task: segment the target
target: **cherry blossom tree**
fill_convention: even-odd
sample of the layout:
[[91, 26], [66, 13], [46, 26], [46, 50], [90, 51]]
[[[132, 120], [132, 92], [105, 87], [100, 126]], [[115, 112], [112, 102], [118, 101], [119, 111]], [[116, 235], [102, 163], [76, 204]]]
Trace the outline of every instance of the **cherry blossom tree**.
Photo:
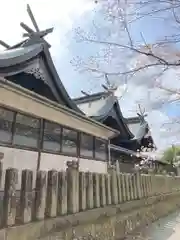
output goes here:
[[[179, 77], [180, 53], [178, 49], [178, 45], [180, 40], [180, 34], [178, 34], [180, 23], [179, 13], [180, 5], [180, 0], [133, 0], [95, 0], [95, 12], [89, 32], [86, 28], [78, 28], [75, 30], [76, 34], [76, 40], [79, 42], [84, 42], [88, 43], [90, 48], [97, 48], [97, 53], [84, 59], [80, 56], [73, 60], [73, 64], [78, 70], [91, 72], [95, 76], [100, 78], [104, 77], [106, 85], [108, 78], [113, 86], [126, 85], [130, 82], [137, 84], [146, 85], [150, 89], [158, 88], [162, 98], [157, 100], [162, 104], [168, 100], [173, 101], [179, 99], [180, 93], [179, 86], [175, 88], [168, 85], [168, 81], [163, 82], [171, 73], [177, 78]], [[163, 19], [165, 28], [168, 22], [168, 31], [164, 30], [164, 35], [156, 39], [156, 41], [149, 43], [141, 28], [142, 22], [146, 22], [150, 18]], [[133, 28], [137, 29], [138, 33], [134, 35]], [[139, 23], [139, 28], [136, 27]]]
[[[105, 85], [109, 89], [115, 89], [120, 101], [127, 96], [132, 97], [133, 92], [139, 88], [141, 95], [135, 104], [141, 103], [146, 108], [147, 112], [159, 110], [163, 111], [167, 104], [171, 104], [180, 99], [180, 84], [179, 77], [180, 53], [179, 48], [180, 36], [179, 32], [180, 22], [180, 0], [100, 0], [94, 1], [95, 7], [91, 23], [82, 27], [75, 29], [75, 38], [78, 44], [86, 44], [86, 49], [93, 49], [93, 54], [87, 54], [79, 55], [72, 60], [72, 64], [78, 71], [90, 73], [95, 80], [101, 85]], [[180, 128], [179, 119], [170, 117], [160, 128], [167, 128], [163, 133], [165, 138], [171, 132], [179, 132]], [[147, 33], [151, 31], [151, 35], [157, 36], [150, 40]], [[157, 31], [162, 32], [157, 35]]]

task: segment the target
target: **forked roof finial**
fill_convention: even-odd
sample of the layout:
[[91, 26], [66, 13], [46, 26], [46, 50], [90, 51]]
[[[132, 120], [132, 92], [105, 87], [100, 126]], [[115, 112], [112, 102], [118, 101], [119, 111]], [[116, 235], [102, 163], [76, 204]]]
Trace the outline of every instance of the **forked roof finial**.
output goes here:
[[54, 28], [50, 28], [42, 31], [41, 32], [36, 21], [33, 14], [29, 4], [27, 4], [27, 11], [30, 18], [36, 31], [35, 31], [26, 25], [25, 23], [21, 22], [20, 25], [27, 33], [25, 33], [24, 32], [23, 37], [28, 37], [27, 41], [22, 45], [24, 46], [31, 45], [39, 42], [43, 42], [47, 44], [50, 49], [51, 45], [44, 40], [44, 37], [50, 33], [52, 33], [53, 29]]
[[139, 117], [140, 121], [144, 122], [145, 121], [145, 117], [147, 117], [147, 114], [145, 113], [145, 109], [146, 108], [142, 109], [140, 103], [139, 105], [138, 103], [139, 113], [137, 113], [138, 117]]
[[[30, 18], [35, 29], [35, 31], [25, 24], [26, 23], [21, 22], [20, 25], [20, 26], [27, 32], [23, 34], [23, 37], [28, 37], [28, 39], [27, 40], [22, 42], [22, 43], [17, 44], [17, 46], [27, 46], [38, 43], [42, 42], [46, 44], [50, 49], [51, 45], [44, 40], [44, 37], [50, 33], [52, 33], [53, 29], [54, 28], [49, 28], [45, 30], [41, 31], [40, 30], [36, 21], [33, 14], [29, 4], [27, 4], [27, 12]], [[8, 44], [1, 40], [0, 41], [0, 45], [1, 45], [7, 49], [13, 48], [15, 47], [12, 47]]]
[[115, 84], [112, 84], [109, 79], [108, 76], [108, 74], [106, 73], [104, 74], [105, 80], [105, 84], [107, 85], [102, 84], [102, 86], [105, 90], [107, 92], [113, 95], [117, 89], [117, 85], [116, 87]]

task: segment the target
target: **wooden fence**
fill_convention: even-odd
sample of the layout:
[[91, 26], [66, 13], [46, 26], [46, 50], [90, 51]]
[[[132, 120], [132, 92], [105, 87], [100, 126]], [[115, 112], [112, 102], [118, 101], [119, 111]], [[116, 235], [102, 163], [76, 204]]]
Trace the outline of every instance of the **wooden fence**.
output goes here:
[[[109, 165], [108, 174], [103, 174], [88, 172], [79, 172], [77, 162], [72, 161], [67, 163], [67, 170], [63, 172], [58, 172], [55, 170], [47, 171], [49, 172], [41, 171], [37, 172], [36, 179], [35, 188], [33, 188], [33, 171], [24, 169], [21, 174], [21, 187], [19, 192], [17, 191], [18, 177], [18, 170], [11, 168], [6, 170], [4, 189], [2, 192], [2, 196], [0, 213], [1, 221], [1, 228], [15, 225], [28, 223], [35, 220], [37, 221], [49, 218], [71, 214], [95, 208], [103, 207], [107, 205], [116, 205], [128, 201], [132, 201], [138, 199], [147, 198], [154, 195], [170, 193], [175, 191], [179, 191], [180, 187], [180, 178], [160, 175], [140, 175], [139, 173], [129, 174], [118, 173], [114, 167]], [[3, 176], [1, 171], [0, 176]]]

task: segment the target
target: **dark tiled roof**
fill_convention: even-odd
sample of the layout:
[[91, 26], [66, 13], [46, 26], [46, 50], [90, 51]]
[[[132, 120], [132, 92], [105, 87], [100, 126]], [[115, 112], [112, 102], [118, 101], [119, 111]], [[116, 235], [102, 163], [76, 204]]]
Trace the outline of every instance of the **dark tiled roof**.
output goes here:
[[147, 121], [145, 119], [142, 123], [140, 120], [138, 116], [137, 117], [133, 117], [127, 118], [125, 120], [129, 128], [134, 135], [136, 140], [137, 139], [139, 141], [150, 131], [149, 126]]
[[104, 121], [106, 117], [113, 113], [112, 112], [114, 109], [118, 114], [118, 118], [121, 119], [121, 123], [126, 131], [131, 137], [131, 139], [129, 143], [125, 142], [130, 145], [135, 144], [135, 140], [136, 141], [140, 143], [142, 139], [146, 136], [149, 130], [149, 126], [147, 122], [148, 121], [141, 122], [139, 117], [134, 117], [124, 118], [121, 111], [117, 97], [113, 96], [106, 92], [101, 92], [93, 94], [74, 99], [75, 102], [84, 113], [89, 116], [99, 121]]
[[25, 66], [27, 67], [29, 63], [35, 59], [39, 59], [37, 58], [43, 59], [44, 62], [48, 72], [51, 77], [52, 78], [47, 80], [51, 83], [49, 84], [52, 87], [50, 88], [54, 88], [54, 92], [57, 92], [59, 99], [63, 99], [63, 101], [66, 105], [68, 107], [80, 113], [84, 114], [71, 99], [68, 94], [61, 81], [54, 65], [47, 45], [42, 42], [43, 43], [38, 43], [23, 47], [17, 44], [18, 47], [14, 48], [8, 49], [0, 53], [0, 76], [4, 77], [5, 78], [8, 76], [14, 75], [17, 71], [20, 72]]
[[118, 129], [121, 129], [121, 134], [123, 131], [127, 139], [135, 137], [134, 136], [130, 131], [127, 125], [124, 120], [124, 118], [121, 111], [117, 97], [109, 93], [105, 92], [100, 92], [88, 96], [84, 96], [79, 98], [74, 99], [75, 102], [81, 110], [82, 111], [88, 116], [95, 119], [95, 120], [103, 122], [109, 117], [111, 117], [116, 120], [116, 121], [118, 125]]
[[86, 96], [82, 96], [77, 98], [72, 99], [78, 104], [86, 103], [88, 102], [95, 101], [101, 99], [101, 98], [109, 96], [109, 93], [105, 92], [99, 92], [97, 93], [91, 94]]
[[137, 117], [133, 117], [125, 118], [125, 121], [128, 123], [126, 124], [135, 123], [139, 123], [140, 121], [138, 115]]
[[75, 102], [83, 112], [87, 115], [91, 117], [99, 118], [99, 120], [102, 119], [109, 114], [110, 110], [112, 109], [114, 104], [116, 100], [114, 96], [110, 96], [106, 97], [100, 97], [92, 100], [92, 99], [87, 101], [87, 100], [80, 103], [79, 104], [76, 100]]

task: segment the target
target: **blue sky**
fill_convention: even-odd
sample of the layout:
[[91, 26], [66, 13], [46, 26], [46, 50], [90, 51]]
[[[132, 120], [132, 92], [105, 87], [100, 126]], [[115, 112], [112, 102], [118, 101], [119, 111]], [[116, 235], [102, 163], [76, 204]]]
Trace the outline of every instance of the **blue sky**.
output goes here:
[[173, 118], [176, 117], [180, 117], [180, 102], [175, 102], [170, 104], [166, 107], [165, 111], [167, 112], [168, 116], [173, 117]]
[[[95, 78], [94, 75], [76, 71], [70, 63], [71, 60], [78, 55], [86, 57], [96, 54], [98, 51], [100, 46], [81, 43], [77, 43], [73, 37], [73, 28], [80, 26], [86, 26], [86, 31], [91, 25], [91, 21], [94, 16], [93, 8], [95, 6], [92, 0], [77, 0], [73, 1], [67, 0], [60, 4], [60, 1], [56, 0], [31, 0], [27, 1], [23, 0], [6, 0], [1, 3], [0, 27], [2, 40], [6, 41], [10, 44], [13, 44], [21, 40], [23, 31], [19, 26], [19, 22], [23, 21], [31, 26], [31, 23], [26, 12], [26, 3], [30, 3], [31, 7], [39, 25], [40, 29], [43, 29], [54, 26], [54, 32], [46, 38], [52, 44], [51, 52], [54, 62], [62, 81], [64, 84], [68, 92], [72, 97], [76, 97], [80, 95], [82, 89], [88, 92], [95, 92], [102, 90], [101, 87], [102, 79]], [[178, 113], [180, 112], [180, 105], [171, 104], [164, 109], [149, 110], [148, 119], [152, 128], [153, 135], [160, 148], [164, 148], [176, 140], [174, 136], [168, 137], [168, 141], [160, 132], [161, 126], [163, 122], [168, 120], [167, 114], [174, 117]], [[172, 25], [161, 19], [154, 19], [150, 18], [145, 21], [143, 20], [136, 24], [131, 28], [134, 38], [139, 39], [140, 33], [141, 30], [147, 42], [153, 42], [172, 30]], [[145, 100], [148, 106], [148, 101], [146, 96], [147, 88], [133, 84], [129, 88], [126, 96], [120, 102], [123, 112], [125, 116], [134, 116], [136, 113], [137, 102], [140, 98]], [[105, 24], [102, 18], [98, 20], [102, 23]], [[95, 17], [98, 18], [97, 12]], [[6, 13], [8, 8], [8, 15]]]

